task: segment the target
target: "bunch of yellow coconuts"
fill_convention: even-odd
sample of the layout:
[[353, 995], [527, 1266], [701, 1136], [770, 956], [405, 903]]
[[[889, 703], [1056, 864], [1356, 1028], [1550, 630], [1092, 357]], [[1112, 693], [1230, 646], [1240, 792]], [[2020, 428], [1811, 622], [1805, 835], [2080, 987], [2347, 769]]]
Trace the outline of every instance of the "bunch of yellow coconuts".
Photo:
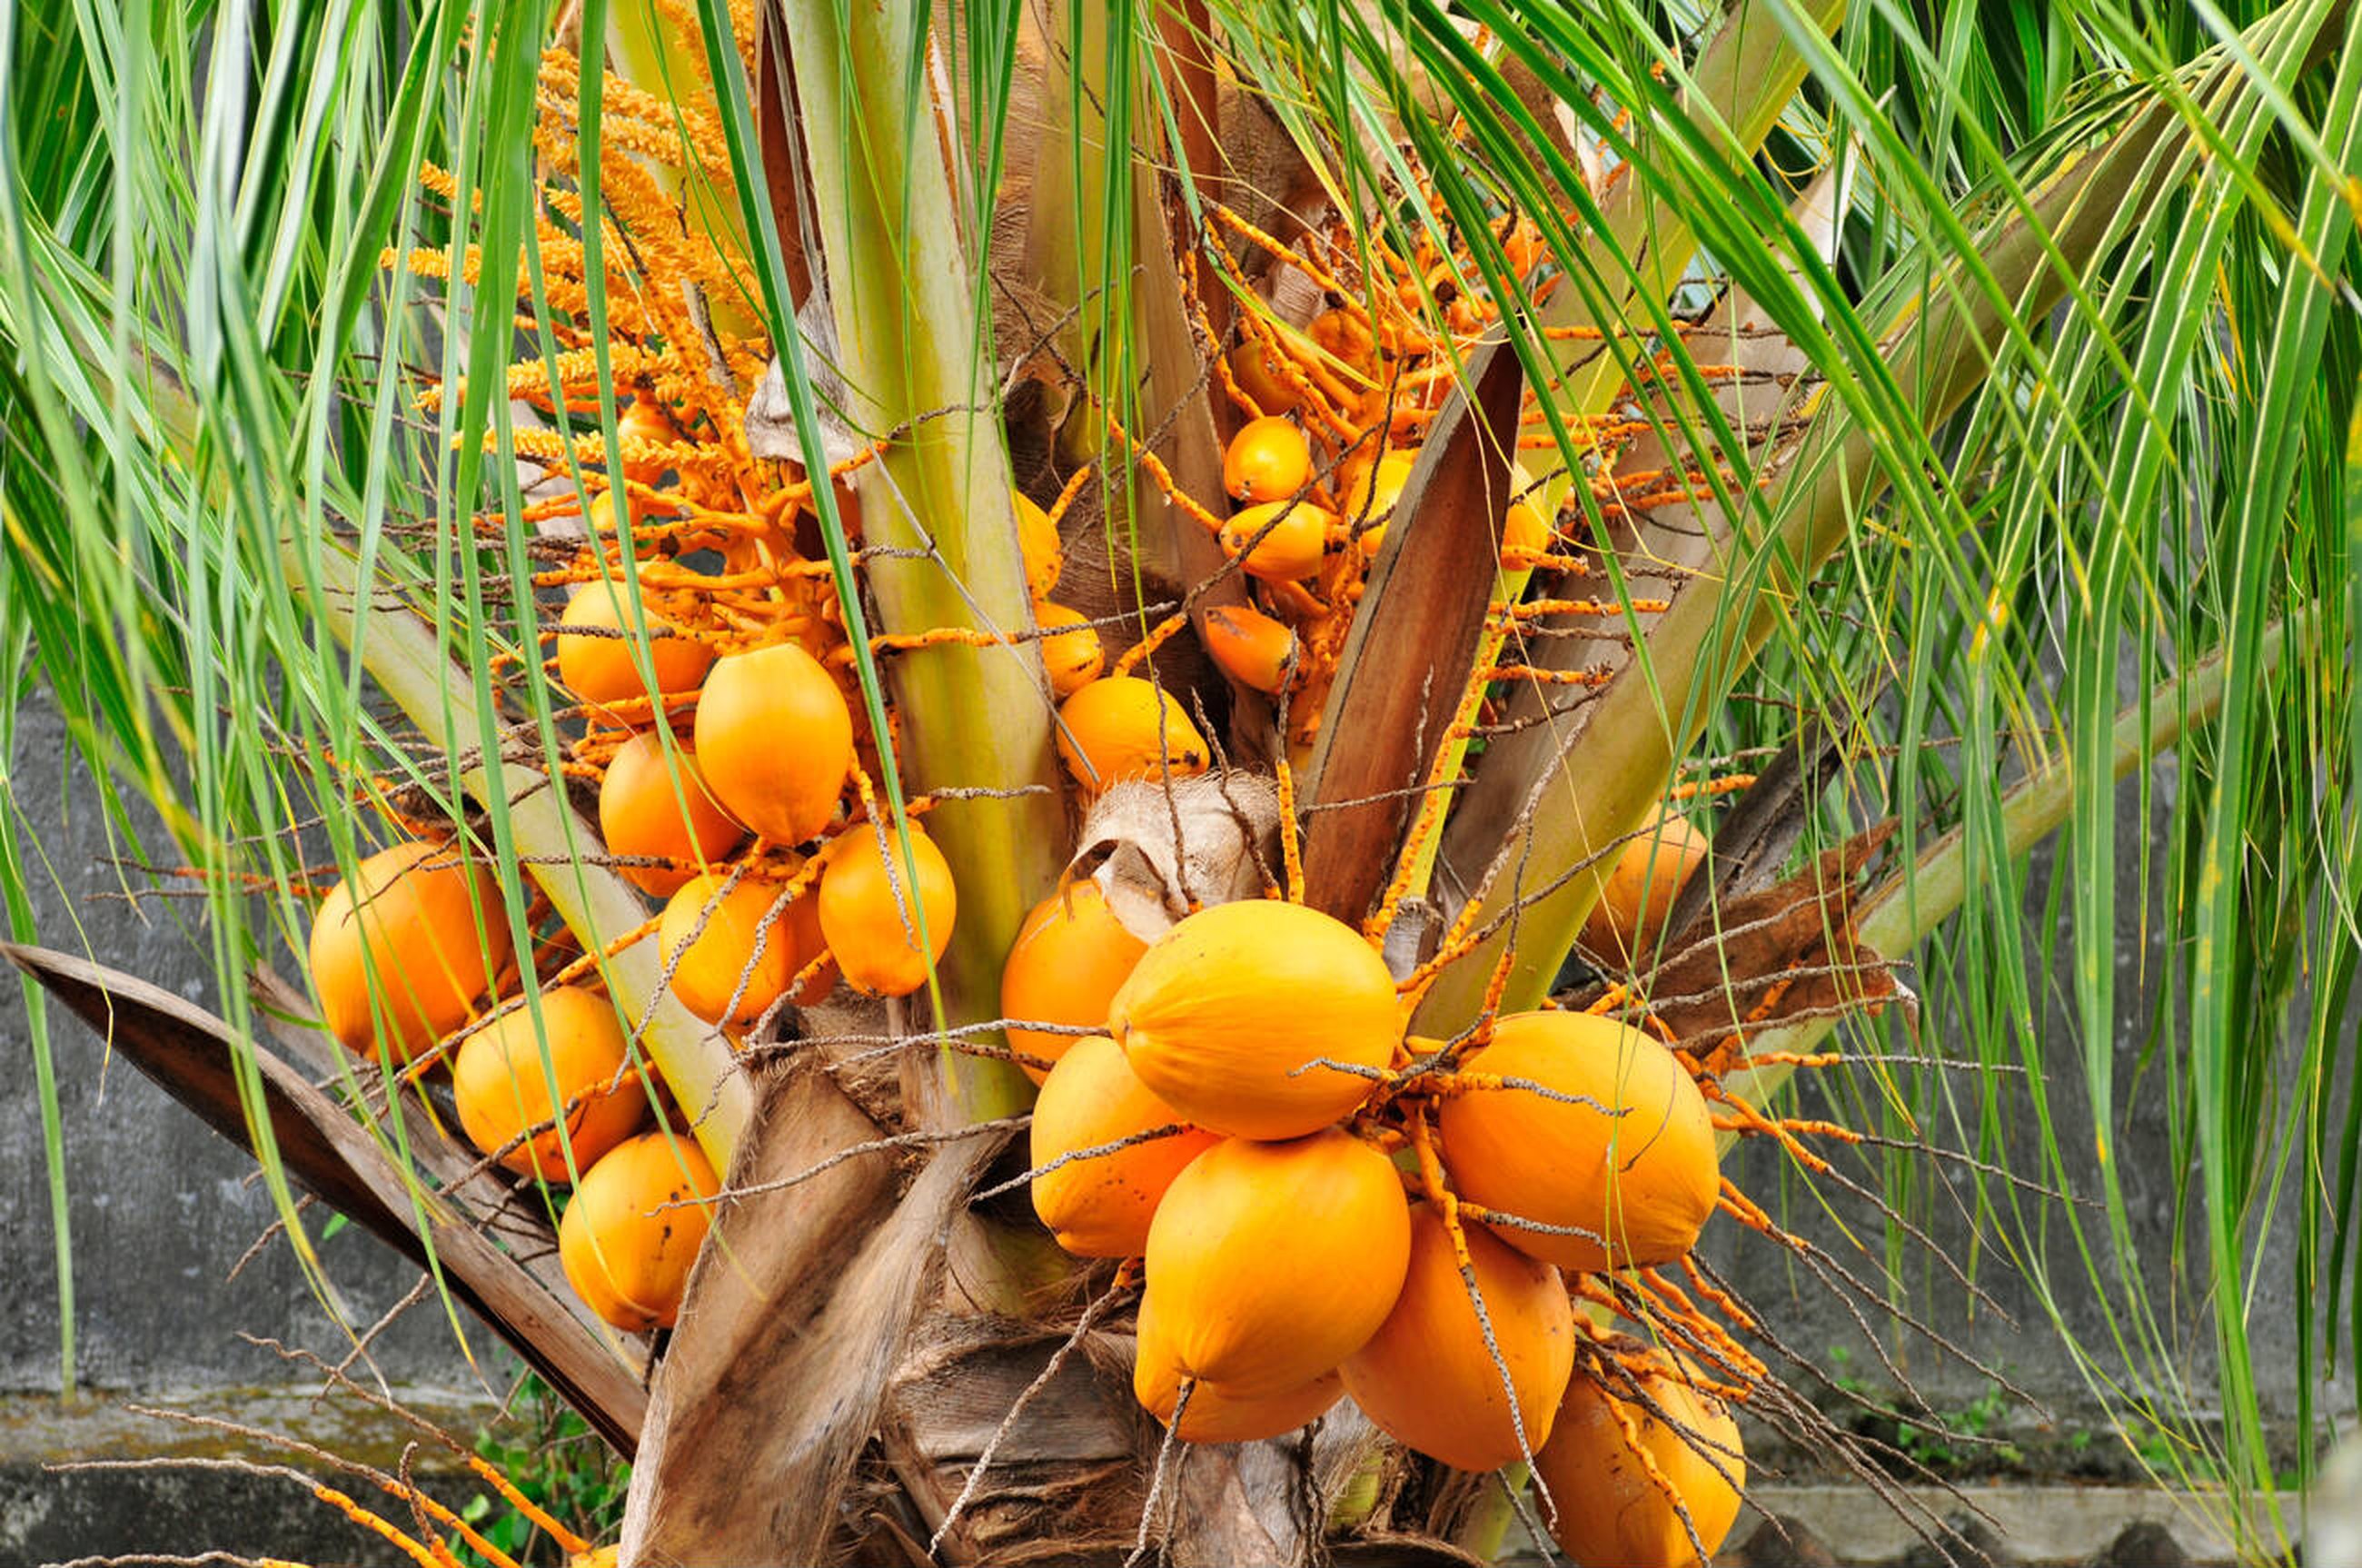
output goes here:
[[[1462, 1470], [1490, 1471], [1531, 1459], [1559, 1541], [1582, 1562], [1690, 1562], [1719, 1542], [1735, 1517], [1744, 1466], [1735, 1423], [1690, 1361], [1579, 1323], [1565, 1275], [1672, 1263], [1689, 1251], [1720, 1196], [1715, 1135], [1700, 1089], [1670, 1049], [1616, 1021], [1553, 1010], [1499, 1018], [1483, 1043], [1451, 1060], [1438, 1042], [1407, 1039], [1394, 977], [1363, 935], [1320, 911], [1273, 899], [1206, 907], [1145, 944], [1118, 923], [1095, 884], [1079, 882], [1036, 908], [1009, 959], [1001, 999], [1008, 1017], [1086, 1033], [1012, 1027], [1016, 1048], [1048, 1061], [1032, 1125], [1032, 1204], [1063, 1247], [1078, 1255], [1143, 1260], [1134, 1393], [1180, 1439], [1216, 1443], [1274, 1437], [1303, 1426], [1347, 1396], [1405, 1446]], [[1633, 1370], [1631, 1385], [1613, 1388], [1578, 1367], [1579, 1333]]]

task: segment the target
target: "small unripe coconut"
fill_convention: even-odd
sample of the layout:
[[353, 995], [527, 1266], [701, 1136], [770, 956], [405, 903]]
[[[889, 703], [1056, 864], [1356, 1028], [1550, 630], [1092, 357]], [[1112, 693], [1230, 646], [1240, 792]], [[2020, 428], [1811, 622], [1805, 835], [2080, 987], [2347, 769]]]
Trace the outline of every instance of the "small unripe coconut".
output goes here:
[[1629, 963], [1654, 951], [1683, 886], [1708, 856], [1709, 839], [1670, 809], [1661, 812], [1645, 831], [1624, 844], [1595, 906], [1583, 926], [1583, 944], [1601, 955]]
[[915, 899], [900, 843], [889, 833], [882, 848], [877, 833], [866, 824], [848, 831], [829, 847], [819, 895], [818, 918], [826, 944], [844, 977], [858, 990], [876, 996], [905, 996], [920, 988], [949, 943], [957, 911], [957, 891], [948, 862], [924, 832], [913, 824], [906, 829], [918, 878]]
[[1079, 1256], [1132, 1257], [1144, 1252], [1152, 1219], [1166, 1189], [1188, 1164], [1220, 1139], [1200, 1129], [1189, 1129], [1046, 1169], [1060, 1158], [1181, 1121], [1179, 1115], [1140, 1083], [1113, 1041], [1102, 1035], [1082, 1039], [1060, 1059], [1043, 1083], [1031, 1122], [1032, 1197], [1035, 1210], [1064, 1249]]
[[[635, 661], [640, 649], [647, 650], [659, 692], [667, 698], [683, 698], [697, 691], [715, 661], [713, 650], [659, 616], [644, 612], [643, 637], [629, 614], [631, 588], [618, 579], [587, 584], [569, 600], [560, 617], [556, 637], [559, 679], [581, 701], [599, 707], [652, 696]], [[653, 717], [635, 713], [634, 723], [648, 723]]]
[[[1011, 1020], [1105, 1029], [1112, 999], [1147, 947], [1116, 919], [1097, 882], [1080, 879], [1037, 903], [1022, 922], [1003, 968], [1000, 995], [1002, 1017]], [[1013, 1026], [1006, 1033], [1013, 1049], [1055, 1063], [1080, 1036]], [[1049, 1069], [1019, 1064], [1037, 1084], [1043, 1081]]]
[[1282, 690], [1297, 645], [1296, 633], [1285, 624], [1249, 607], [1224, 605], [1207, 610], [1204, 624], [1204, 641], [1209, 654], [1223, 671], [1241, 684], [1274, 695]]
[[[1657, 1040], [1613, 1020], [1569, 1011], [1537, 1011], [1498, 1020], [1491, 1040], [1461, 1064], [1464, 1076], [1491, 1075], [1594, 1103], [1574, 1103], [1522, 1087], [1469, 1088], [1443, 1100], [1439, 1114], [1445, 1163], [1460, 1195], [1503, 1216], [1494, 1225], [1502, 1238], [1530, 1256], [1579, 1271], [1671, 1263], [1690, 1250], [1720, 1196], [1716, 1135], [1702, 1094], [1679, 1060]], [[1511, 1216], [1588, 1233], [1555, 1234], [1510, 1224]]]
[[1036, 623], [1044, 635], [1040, 640], [1040, 652], [1054, 693], [1062, 700], [1099, 677], [1104, 669], [1104, 654], [1100, 635], [1081, 612], [1043, 600], [1033, 604]]
[[[671, 418], [654, 403], [651, 394], [643, 393], [635, 397], [618, 418], [618, 437], [624, 442], [668, 447], [681, 438]], [[644, 484], [655, 484], [669, 466], [668, 460], [656, 454], [635, 458], [626, 455], [624, 465], [626, 477]]]
[[1396, 1166], [1372, 1145], [1339, 1129], [1305, 1138], [1273, 1143], [1229, 1138], [1200, 1154], [1175, 1180], [1157, 1207], [1145, 1249], [1147, 1311], [1153, 1310], [1179, 1373], [1220, 1384], [1244, 1398], [1301, 1387], [1331, 1370], [1377, 1331], [1401, 1292], [1408, 1262], [1410, 1224]]
[[[636, 1129], [648, 1107], [646, 1091], [629, 1062], [623, 1030], [609, 999], [570, 984], [555, 988], [538, 999], [542, 1030], [537, 1035], [532, 1012], [521, 1007], [462, 1041], [453, 1066], [453, 1085], [461, 1128], [479, 1150], [491, 1154], [535, 1127], [544, 1129], [500, 1157], [502, 1165], [517, 1174], [561, 1183], [569, 1180], [568, 1152], [576, 1172], [585, 1170]], [[553, 1077], [566, 1110], [562, 1141], [550, 1091]]]
[[1283, 373], [1278, 354], [1261, 342], [1251, 338], [1237, 344], [1227, 357], [1232, 378], [1265, 415], [1283, 414], [1296, 407], [1299, 395], [1295, 385]]
[[[1192, 1389], [1176, 1433], [1184, 1441], [1205, 1443], [1248, 1441], [1277, 1437], [1303, 1427], [1332, 1408], [1343, 1395], [1343, 1384], [1333, 1369], [1298, 1386], [1264, 1395], [1242, 1396], [1222, 1385], [1200, 1379]], [[1133, 1386], [1136, 1399], [1161, 1423], [1171, 1429], [1184, 1375], [1168, 1343], [1154, 1327], [1153, 1314], [1144, 1300], [1139, 1317]]]
[[1126, 778], [1190, 777], [1206, 770], [1210, 750], [1179, 702], [1148, 680], [1131, 677], [1111, 677], [1090, 681], [1075, 691], [1060, 707], [1056, 745], [1063, 761], [1085, 792], [1095, 794], [1109, 784]]
[[[672, 992], [690, 1012], [709, 1022], [751, 1024], [785, 993], [800, 967], [818, 955], [803, 948], [792, 905], [771, 916], [783, 888], [748, 877], [723, 894], [727, 875], [716, 871], [694, 877], [671, 896], [658, 924], [660, 960], [672, 966]], [[811, 902], [814, 896], [807, 889], [795, 902]]]
[[1195, 1124], [1252, 1139], [1287, 1139], [1311, 1133], [1350, 1113], [1374, 1087], [1374, 1080], [1327, 1062], [1385, 1070], [1403, 1031], [1394, 982], [1381, 957], [1357, 932], [1317, 910], [1275, 900], [1245, 900], [1205, 909], [1182, 920], [1149, 947], [1110, 1004], [1109, 1029], [1144, 1083]]
[[467, 1021], [473, 1004], [512, 954], [511, 933], [497, 884], [488, 869], [469, 860], [462, 845], [412, 841], [392, 846], [367, 858], [322, 901], [308, 943], [312, 980], [329, 1032], [356, 1053], [370, 1054], [383, 1013], [384, 1043], [393, 1062], [403, 1064]]
[[1286, 418], [1269, 415], [1246, 422], [1232, 438], [1224, 455], [1224, 489], [1232, 497], [1245, 502], [1269, 502], [1295, 497], [1311, 480], [1313, 458], [1304, 433]]
[[1056, 584], [1063, 566], [1062, 548], [1058, 529], [1045, 512], [1027, 496], [1012, 488], [1011, 496], [1018, 527], [1019, 542], [1029, 590], [1036, 600], [1045, 599]]
[[[1689, 1435], [1650, 1412], [1640, 1401], [1611, 1392], [1586, 1374], [1571, 1379], [1551, 1440], [1536, 1456], [1535, 1474], [1555, 1502], [1554, 1537], [1568, 1554], [1582, 1563], [1612, 1563], [1637, 1568], [1702, 1568], [1731, 1531], [1739, 1506], [1747, 1471], [1738, 1428], [1724, 1401], [1694, 1386], [1690, 1369], [1678, 1366], [1660, 1349], [1644, 1353], [1657, 1366], [1639, 1379], [1646, 1397]], [[1638, 1447], [1623, 1423], [1628, 1419], [1639, 1434]], [[1648, 1473], [1651, 1461], [1663, 1486]], [[1682, 1504], [1677, 1512], [1667, 1488]]]
[[1503, 547], [1539, 553], [1549, 552], [1556, 539], [1556, 521], [1559, 507], [1572, 488], [1562, 470], [1539, 483], [1522, 463], [1514, 463], [1509, 476], [1511, 497], [1504, 518]]
[[712, 1221], [711, 1201], [721, 1187], [699, 1145], [689, 1136], [649, 1132], [619, 1143], [583, 1175], [560, 1220], [558, 1236], [562, 1265], [571, 1286], [596, 1314], [619, 1329], [635, 1332], [674, 1326], [691, 1266]]
[[1295, 581], [1313, 575], [1319, 569], [1334, 515], [1308, 503], [1282, 501], [1247, 507], [1232, 515], [1220, 529], [1220, 542], [1227, 555], [1243, 557], [1242, 567], [1249, 575], [1276, 582]]
[[1349, 529], [1361, 528], [1354, 539], [1366, 557], [1374, 558], [1382, 547], [1387, 528], [1417, 460], [1419, 451], [1416, 448], [1389, 451], [1358, 473], [1355, 482], [1347, 490], [1342, 517]]
[[[1529, 1457], [1547, 1440], [1575, 1359], [1573, 1312], [1558, 1270], [1514, 1250], [1473, 1220], [1462, 1220], [1471, 1267], [1501, 1364], [1493, 1359], [1443, 1220], [1432, 1203], [1413, 1209], [1410, 1261], [1403, 1292], [1377, 1334], [1341, 1364], [1346, 1389], [1374, 1422], [1408, 1447], [1457, 1468], [1483, 1473]], [[1510, 1416], [1509, 1386], [1514, 1386], [1524, 1444]]]
[[855, 758], [850, 711], [837, 684], [814, 657], [797, 643], [782, 643], [724, 658], [714, 666], [698, 704], [694, 740], [704, 775], [721, 802], [745, 826], [780, 845], [796, 845], [815, 837], [831, 823]]
[[680, 864], [674, 866], [624, 866], [616, 867], [625, 878], [652, 895], [668, 896], [698, 873], [697, 867], [722, 859], [745, 837], [745, 829], [726, 812], [705, 782], [692, 747], [679, 742], [668, 757], [661, 734], [651, 729], [621, 745], [609, 763], [600, 790], [599, 809], [602, 836], [610, 856], [662, 857]]
[[1375, 336], [1368, 317], [1360, 311], [1335, 306], [1311, 320], [1305, 332], [1310, 341], [1343, 366], [1364, 379], [1375, 373], [1378, 368]]

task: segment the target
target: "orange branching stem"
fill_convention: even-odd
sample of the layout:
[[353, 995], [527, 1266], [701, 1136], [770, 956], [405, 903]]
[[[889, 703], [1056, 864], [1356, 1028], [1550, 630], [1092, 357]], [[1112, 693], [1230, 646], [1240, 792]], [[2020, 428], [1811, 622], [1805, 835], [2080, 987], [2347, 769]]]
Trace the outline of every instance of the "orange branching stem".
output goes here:
[[1684, 1253], [1680, 1261], [1692, 1289], [1740, 1331], [1752, 1332], [1758, 1327], [1753, 1315], [1726, 1291], [1706, 1279], [1692, 1253]]
[[1279, 811], [1279, 829], [1286, 898], [1290, 902], [1302, 903], [1305, 896], [1301, 856], [1300, 827], [1297, 818], [1293, 770], [1283, 749], [1275, 758], [1275, 776]]
[[1149, 475], [1159, 490], [1178, 508], [1212, 533], [1220, 534], [1223, 522], [1182, 488], [1166, 465], [1151, 450], [1136, 443], [1110, 410], [1104, 415], [1110, 436], [1129, 451], [1131, 458]]
[[1670, 1316], [1680, 1319], [1701, 1342], [1712, 1346], [1716, 1355], [1728, 1365], [1737, 1368], [1750, 1380], [1760, 1380], [1769, 1370], [1761, 1361], [1744, 1349], [1722, 1324], [1700, 1309], [1682, 1287], [1662, 1277], [1653, 1267], [1632, 1270], [1627, 1276], [1644, 1293], [1655, 1298]]
[[1111, 668], [1109, 674], [1120, 677], [1128, 675], [1165, 643], [1189, 624], [1188, 613], [1185, 611], [1176, 613], [1161, 622], [1143, 637], [1118, 657]]
[[547, 1534], [566, 1553], [578, 1554], [590, 1551], [592, 1543], [569, 1529], [535, 1504], [480, 1456], [471, 1454], [469, 1459], [470, 1468], [496, 1490], [510, 1506]]
[[438, 1541], [430, 1549], [337, 1488], [322, 1484], [313, 1485], [313, 1495], [357, 1525], [385, 1540], [423, 1568], [457, 1568], [456, 1562]]
[[1684, 801], [1698, 798], [1714, 798], [1743, 790], [1757, 782], [1757, 776], [1752, 774], [1734, 774], [1707, 779], [1694, 780], [1674, 786], [1669, 792], [1669, 800], [1675, 801]]

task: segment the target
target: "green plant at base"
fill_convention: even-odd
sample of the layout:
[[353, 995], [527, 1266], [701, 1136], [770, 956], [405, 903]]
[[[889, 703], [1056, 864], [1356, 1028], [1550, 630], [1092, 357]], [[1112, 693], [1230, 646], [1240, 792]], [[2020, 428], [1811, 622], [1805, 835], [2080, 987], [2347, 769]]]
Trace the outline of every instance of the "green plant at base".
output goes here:
[[[622, 1520], [632, 1470], [536, 1375], [525, 1374], [511, 1396], [506, 1428], [516, 1434], [513, 1439], [480, 1428], [473, 1446], [477, 1454], [502, 1474], [529, 1500], [579, 1535], [594, 1541], [612, 1539]], [[564, 1564], [566, 1554], [546, 1533], [488, 1492], [478, 1492], [458, 1512], [495, 1547], [520, 1563]], [[468, 1568], [484, 1568], [485, 1560], [456, 1538], [448, 1544]]]

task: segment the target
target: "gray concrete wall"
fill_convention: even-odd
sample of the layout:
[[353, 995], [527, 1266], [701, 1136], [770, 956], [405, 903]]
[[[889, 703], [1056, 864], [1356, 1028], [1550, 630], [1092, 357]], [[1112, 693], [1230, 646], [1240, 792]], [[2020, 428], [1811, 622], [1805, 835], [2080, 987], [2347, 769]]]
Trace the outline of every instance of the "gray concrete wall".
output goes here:
[[[75, 1296], [76, 1384], [88, 1388], [149, 1391], [219, 1388], [286, 1381], [290, 1373], [277, 1355], [237, 1340], [238, 1329], [341, 1357], [345, 1335], [306, 1286], [284, 1244], [272, 1244], [231, 1280], [230, 1270], [275, 1217], [267, 1193], [248, 1181], [253, 1163], [179, 1107], [76, 1018], [51, 1008], [51, 1039], [64, 1131]], [[103, 816], [83, 772], [61, 767], [70, 747], [61, 723], [45, 712], [28, 712], [8, 769], [20, 804], [41, 837], [57, 877], [31, 888], [44, 943], [125, 969], [208, 1006], [215, 1005], [208, 956], [173, 916], [180, 907], [149, 900], [141, 908], [105, 896], [119, 886]], [[50, 1191], [30, 1040], [11, 973], [0, 982], [0, 1394], [56, 1391], [61, 1384], [58, 1303]], [[392, 1383], [458, 1386], [473, 1381], [441, 1311], [431, 1307], [407, 1314], [372, 1345], [378, 1365]], [[346, 1228], [321, 1247], [351, 1318], [365, 1327], [412, 1286], [416, 1271], [359, 1229]], [[149, 842], [156, 854], [170, 853], [160, 829]], [[316, 1237], [327, 1215], [307, 1213]]]

